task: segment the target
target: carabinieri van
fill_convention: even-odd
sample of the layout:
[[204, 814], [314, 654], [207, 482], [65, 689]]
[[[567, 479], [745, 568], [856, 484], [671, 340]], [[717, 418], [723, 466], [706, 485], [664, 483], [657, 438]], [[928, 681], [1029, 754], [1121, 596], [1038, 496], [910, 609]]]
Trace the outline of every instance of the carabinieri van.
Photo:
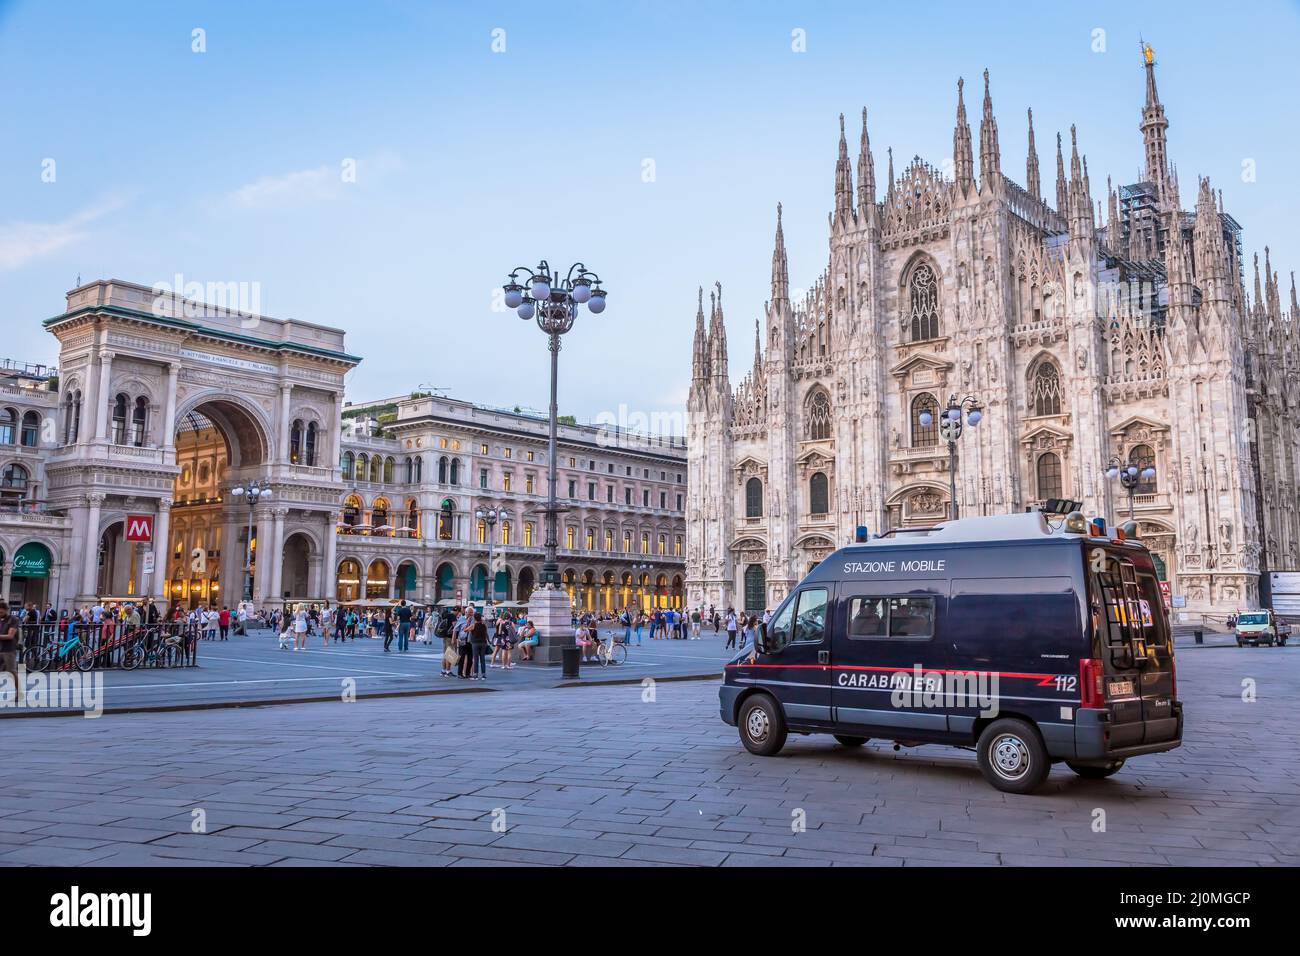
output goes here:
[[791, 732], [832, 734], [843, 746], [857, 747], [874, 738], [906, 746], [929, 743], [974, 747], [985, 780], [1003, 792], [1030, 793], [1046, 780], [1052, 763], [1062, 762], [1084, 778], [1103, 778], [1117, 772], [1128, 758], [1173, 749], [1181, 744], [1183, 717], [1177, 694], [1172, 632], [1150, 554], [1128, 527], [1108, 530], [1102, 519], [1029, 513], [957, 519], [916, 534], [882, 536], [834, 551], [801, 581], [762, 629], [756, 647], [745, 649], [726, 666], [720, 694], [721, 718], [738, 729], [745, 748], [758, 755], [776, 755]]

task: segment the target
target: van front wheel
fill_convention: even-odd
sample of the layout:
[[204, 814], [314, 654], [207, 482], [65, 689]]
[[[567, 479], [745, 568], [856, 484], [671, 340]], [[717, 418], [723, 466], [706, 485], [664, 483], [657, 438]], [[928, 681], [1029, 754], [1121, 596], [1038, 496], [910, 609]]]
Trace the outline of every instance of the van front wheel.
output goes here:
[[1001, 791], [1018, 794], [1028, 794], [1037, 789], [1046, 779], [1050, 771], [1050, 761], [1040, 736], [1031, 724], [1017, 718], [1003, 718], [992, 723], [981, 733], [977, 745], [978, 763], [986, 781]]
[[787, 737], [787, 729], [780, 709], [770, 697], [760, 694], [747, 699], [742, 706], [738, 721], [740, 737], [747, 750], [758, 756], [773, 756], [783, 748]]

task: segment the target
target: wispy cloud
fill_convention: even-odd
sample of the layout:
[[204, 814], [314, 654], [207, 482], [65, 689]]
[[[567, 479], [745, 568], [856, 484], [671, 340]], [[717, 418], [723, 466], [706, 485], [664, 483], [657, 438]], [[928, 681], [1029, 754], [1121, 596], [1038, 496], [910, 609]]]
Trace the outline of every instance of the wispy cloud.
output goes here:
[[403, 166], [400, 156], [390, 153], [380, 153], [371, 157], [341, 159], [337, 165], [323, 164], [319, 166], [260, 178], [237, 188], [227, 195], [227, 200], [237, 206], [249, 209], [270, 208], [336, 200], [341, 197], [346, 189], [374, 182], [380, 177]]
[[31, 261], [54, 253], [88, 238], [94, 223], [127, 205], [127, 199], [120, 197], [110, 197], [79, 211], [65, 220], [49, 223], [14, 221], [0, 224], [0, 269], [12, 270], [20, 268]]

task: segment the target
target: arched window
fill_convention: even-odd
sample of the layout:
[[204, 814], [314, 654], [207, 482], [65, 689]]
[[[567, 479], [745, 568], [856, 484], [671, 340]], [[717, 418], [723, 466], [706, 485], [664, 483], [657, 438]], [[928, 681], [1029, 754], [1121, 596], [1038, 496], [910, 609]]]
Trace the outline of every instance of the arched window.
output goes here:
[[316, 459], [318, 432], [318, 425], [314, 422], [310, 422], [307, 426], [304, 443], [304, 456], [305, 464], [314, 467], [316, 464]]
[[342, 514], [343, 533], [353, 533], [352, 528], [360, 522], [362, 506], [362, 500], [353, 494], [345, 499]]
[[363, 453], [358, 455], [356, 459], [355, 481], [368, 481], [369, 477], [368, 473], [369, 459], [367, 455]]
[[0, 412], [0, 444], [7, 445], [14, 445], [18, 418], [16, 411], [9, 408], [2, 408]]
[[394, 480], [394, 475], [395, 461], [393, 457], [389, 456], [384, 459], [383, 472], [383, 482], [391, 484]]
[[763, 513], [763, 488], [762, 481], [756, 477], [752, 477], [745, 484], [746, 517], [761, 517]]
[[291, 426], [289, 455], [291, 463], [300, 463], [302, 456], [303, 434], [303, 425], [301, 420], [294, 419]]
[[414, 459], [414, 481], [417, 483], [422, 482], [422, 465], [423, 455], [417, 455]]
[[[937, 422], [938, 412], [937, 404], [933, 396], [925, 392], [913, 398], [911, 409], [912, 447], [932, 447], [938, 444]], [[922, 414], [928, 412], [929, 424], [924, 424]]]
[[1040, 500], [1063, 498], [1062, 473], [1060, 458], [1054, 453], [1049, 452], [1043, 454], [1038, 458], [1036, 467], [1038, 495]]
[[1030, 395], [1029, 408], [1035, 416], [1060, 415], [1062, 409], [1060, 376], [1056, 364], [1049, 359], [1044, 359], [1034, 369], [1030, 383]]
[[148, 417], [148, 401], [146, 397], [140, 396], [135, 400], [132, 416], [131, 444], [137, 447], [142, 447], [146, 444]]
[[126, 435], [129, 399], [125, 394], [118, 394], [114, 401], [112, 417], [112, 443], [121, 445], [126, 443]]
[[383, 529], [387, 529], [389, 522], [389, 504], [387, 500], [381, 497], [376, 499], [372, 507], [372, 516], [371, 521], [372, 531]]
[[342, 456], [341, 464], [342, 478], [345, 482], [353, 479], [355, 463], [355, 457], [353, 453], [349, 451]]
[[20, 464], [10, 464], [0, 474], [0, 492], [6, 498], [11, 500], [25, 496], [29, 485], [29, 472]]
[[459, 485], [459, 459], [453, 458], [450, 464], [450, 484], [455, 485]]
[[825, 473], [817, 472], [811, 476], [809, 488], [810, 496], [810, 510], [813, 515], [826, 515], [829, 511], [829, 482]]
[[805, 407], [805, 431], [807, 440], [825, 440], [831, 438], [831, 409], [829, 397], [825, 391], [819, 388], [811, 393]]
[[369, 481], [373, 483], [380, 483], [383, 471], [383, 460], [380, 455], [375, 455], [370, 459], [369, 470]]
[[78, 440], [82, 398], [80, 390], [69, 393], [65, 401], [64, 440], [64, 445], [74, 443]]
[[1129, 464], [1140, 470], [1133, 493], [1142, 495], [1149, 494], [1156, 494], [1158, 489], [1157, 482], [1158, 475], [1154, 475], [1149, 478], [1141, 478], [1141, 472], [1145, 469], [1150, 468], [1154, 469], [1156, 464], [1153, 450], [1148, 444], [1134, 445], [1129, 454]]
[[40, 415], [35, 411], [28, 411], [23, 415], [20, 439], [22, 445], [28, 447], [36, 447], [39, 441], [40, 423]]
[[448, 476], [448, 460], [446, 456], [440, 456], [438, 463], [437, 480], [439, 484], [446, 484]]
[[454, 502], [449, 498], [445, 498], [441, 504], [438, 520], [438, 540], [452, 540], [454, 527]]
[[407, 528], [414, 534], [418, 535], [420, 528], [419, 514], [417, 502], [413, 499], [408, 502], [407, 513]]
[[404, 460], [404, 479], [405, 483], [410, 484], [414, 481], [414, 465], [412, 457], [408, 456]]
[[909, 313], [910, 339], [915, 342], [939, 337], [938, 283], [933, 269], [927, 264], [922, 264], [913, 272], [909, 285]]

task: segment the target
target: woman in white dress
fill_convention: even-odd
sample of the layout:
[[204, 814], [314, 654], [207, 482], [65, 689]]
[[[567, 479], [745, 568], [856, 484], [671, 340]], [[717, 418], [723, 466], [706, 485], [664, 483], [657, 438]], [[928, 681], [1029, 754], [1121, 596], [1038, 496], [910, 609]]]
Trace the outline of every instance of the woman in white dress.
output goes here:
[[299, 604], [294, 610], [293, 626], [295, 642], [295, 651], [306, 650], [306, 642], [308, 627], [308, 622], [307, 613], [303, 605]]

